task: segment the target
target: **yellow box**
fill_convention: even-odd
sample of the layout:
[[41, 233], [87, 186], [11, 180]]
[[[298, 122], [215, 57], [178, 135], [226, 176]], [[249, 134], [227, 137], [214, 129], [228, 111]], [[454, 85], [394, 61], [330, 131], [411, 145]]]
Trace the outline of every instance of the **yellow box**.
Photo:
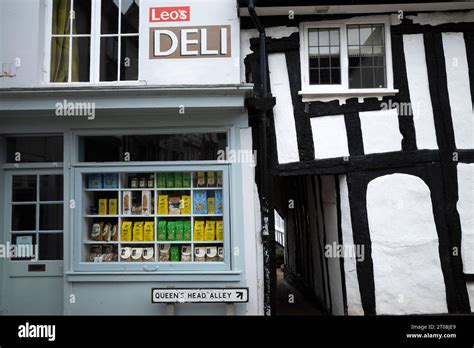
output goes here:
[[143, 228], [144, 222], [135, 222], [133, 226], [133, 241], [143, 241]]
[[107, 199], [99, 199], [99, 209], [98, 211], [99, 215], [107, 215]]
[[208, 213], [209, 214], [215, 214], [215, 201], [214, 197], [209, 197], [208, 199], [207, 197]]
[[118, 204], [118, 200], [116, 199], [109, 199], [108, 210], [108, 214], [111, 215], [117, 215]]
[[154, 241], [154, 222], [150, 221], [146, 221], [144, 225], [144, 241]]
[[215, 221], [206, 221], [205, 230], [205, 240], [207, 241], [211, 241], [216, 239], [216, 232], [215, 227], [216, 229], [216, 225]]
[[121, 241], [131, 241], [132, 237], [132, 222], [130, 221], [125, 221], [122, 223], [121, 234]]
[[221, 220], [217, 221], [216, 222], [216, 240], [222, 241], [224, 240], [223, 227], [223, 221]]
[[203, 241], [204, 239], [204, 234], [205, 222], [203, 221], [195, 221], [194, 228], [194, 240], [197, 241]]
[[158, 198], [158, 214], [161, 215], [168, 215], [168, 211], [169, 207], [168, 202], [168, 195], [159, 195]]
[[187, 195], [182, 195], [181, 198], [181, 214], [191, 214], [191, 196]]

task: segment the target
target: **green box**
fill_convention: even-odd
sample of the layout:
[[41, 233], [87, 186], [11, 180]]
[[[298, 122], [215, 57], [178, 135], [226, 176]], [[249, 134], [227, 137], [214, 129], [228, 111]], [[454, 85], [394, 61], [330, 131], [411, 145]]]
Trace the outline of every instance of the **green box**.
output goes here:
[[182, 188], [183, 186], [183, 173], [181, 172], [176, 172], [174, 178], [174, 187], [178, 188]]
[[189, 172], [184, 172], [183, 175], [183, 183], [182, 187], [187, 188], [191, 187], [191, 173]]
[[165, 173], [157, 173], [157, 180], [156, 184], [157, 188], [165, 188], [166, 186], [166, 180]]
[[183, 240], [190, 241], [191, 239], [191, 221], [184, 221], [183, 224]]
[[175, 240], [183, 240], [184, 236], [184, 221], [176, 221], [176, 227]]
[[175, 238], [176, 232], [176, 222], [171, 221], [167, 223], [167, 240], [170, 241], [174, 241], [176, 237]]
[[170, 172], [166, 173], [166, 188], [174, 188], [175, 186], [175, 178], [174, 173]]
[[179, 247], [178, 245], [174, 245], [170, 247], [170, 261], [175, 262], [181, 261], [180, 260], [180, 252]]
[[165, 221], [160, 221], [158, 222], [157, 239], [159, 241], [166, 241], [167, 237], [167, 222]]

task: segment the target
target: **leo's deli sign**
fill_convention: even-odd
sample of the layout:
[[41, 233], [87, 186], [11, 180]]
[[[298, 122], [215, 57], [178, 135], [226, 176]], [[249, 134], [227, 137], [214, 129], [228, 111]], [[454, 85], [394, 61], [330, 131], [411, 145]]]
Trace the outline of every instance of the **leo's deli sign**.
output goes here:
[[[231, 57], [231, 25], [214, 25], [158, 26], [152, 25], [149, 29], [149, 59], [156, 59], [202, 58], [220, 58]], [[190, 22], [192, 14], [190, 6], [181, 6], [177, 7], [149, 7], [149, 20], [151, 24], [159, 23], [180, 22]]]

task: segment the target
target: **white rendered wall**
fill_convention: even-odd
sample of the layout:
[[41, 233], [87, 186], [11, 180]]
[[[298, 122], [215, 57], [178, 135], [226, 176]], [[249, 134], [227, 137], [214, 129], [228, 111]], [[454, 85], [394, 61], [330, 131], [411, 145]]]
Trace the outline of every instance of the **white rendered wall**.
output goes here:
[[344, 115], [330, 115], [332, 116], [315, 117], [311, 118], [310, 121], [313, 135], [315, 158], [319, 159], [339, 157], [349, 156], [349, 154]]
[[464, 273], [474, 274], [474, 164], [466, 164], [460, 163], [457, 165], [458, 181], [458, 197], [457, 208], [460, 218], [462, 234], [461, 249]]
[[399, 130], [398, 114], [396, 109], [390, 109], [388, 110], [372, 111], [360, 112], [359, 114], [365, 154], [401, 151], [401, 146], [402, 136]]
[[447, 306], [444, 280], [441, 269], [437, 231], [434, 220], [429, 188], [419, 177], [403, 174], [393, 174], [377, 178], [369, 183], [367, 191], [367, 204], [368, 220], [371, 240], [377, 314], [391, 314], [400, 315], [404, 314], [441, 313], [447, 313]]
[[467, 282], [467, 287], [470, 304], [471, 310], [474, 314], [474, 282]]
[[278, 154], [278, 162], [281, 163], [299, 162], [299, 156], [293, 106], [290, 92], [290, 88], [286, 58], [284, 53], [277, 53], [268, 55], [268, 62], [270, 74], [270, 81], [272, 94], [276, 99], [276, 104], [273, 110]]
[[438, 149], [431, 98], [429, 90], [429, 84], [426, 61], [423, 34], [412, 34], [408, 35], [403, 35], [403, 43], [409, 91], [417, 144], [417, 149]]
[[[345, 279], [347, 303], [348, 315], [365, 315], [362, 306], [357, 273], [356, 266], [356, 257], [344, 257], [344, 265]], [[354, 246], [351, 218], [347, 180], [347, 176], [343, 175], [339, 176], [340, 197], [341, 225], [343, 240], [343, 245], [348, 246]]]
[[474, 149], [474, 115], [470, 89], [469, 72], [466, 53], [466, 48], [463, 33], [442, 33], [442, 38], [444, 51], [447, 79], [448, 90], [452, 120], [455, 138], [456, 147], [459, 149]]

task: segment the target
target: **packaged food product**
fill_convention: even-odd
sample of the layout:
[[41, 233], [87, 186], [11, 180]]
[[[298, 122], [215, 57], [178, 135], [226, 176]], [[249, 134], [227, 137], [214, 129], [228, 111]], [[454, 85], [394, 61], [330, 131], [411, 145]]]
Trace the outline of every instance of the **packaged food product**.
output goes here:
[[111, 240], [113, 241], [117, 241], [118, 239], [118, 225], [116, 224], [115, 223], [112, 227], [111, 236]]
[[215, 173], [213, 172], [207, 172], [207, 187], [215, 187]]
[[180, 204], [181, 214], [185, 214], [190, 215], [191, 213], [191, 196], [189, 195], [182, 195], [181, 197]]
[[98, 203], [99, 209], [99, 215], [107, 215], [107, 204], [108, 200], [106, 199], [99, 199]]
[[102, 185], [102, 175], [100, 174], [88, 174], [87, 176], [88, 184], [88, 188], [91, 189], [99, 189], [103, 188]]
[[108, 214], [111, 215], [117, 215], [118, 213], [118, 200], [116, 199], [109, 199]]
[[224, 260], [224, 248], [222, 247], [218, 247], [218, 260], [219, 262], [223, 262]]
[[132, 209], [131, 211], [132, 205], [132, 192], [130, 191], [124, 191], [122, 196], [123, 212], [124, 215], [131, 215], [132, 213]]
[[134, 262], [138, 262], [142, 261], [143, 249], [144, 248], [132, 248], [131, 253], [131, 261]]
[[156, 174], [157, 178], [157, 187], [160, 188], [165, 188], [166, 186], [166, 180], [165, 173], [158, 173]]
[[152, 247], [146, 247], [148, 248], [143, 248], [143, 261], [147, 262], [151, 262], [154, 261], [154, 248]]
[[130, 187], [133, 188], [138, 188], [139, 184], [139, 180], [138, 177], [132, 177], [131, 180]]
[[216, 225], [215, 221], [207, 220], [205, 226], [205, 233], [204, 238], [206, 241], [210, 241], [215, 240], [216, 236], [215, 225]]
[[192, 261], [191, 250], [191, 246], [187, 246], [187, 245], [181, 247], [181, 261], [184, 262], [190, 262]]
[[103, 262], [111, 262], [116, 261], [117, 255], [114, 251], [114, 247], [110, 245], [106, 245], [108, 246], [104, 246], [102, 254], [103, 260]]
[[218, 261], [217, 251], [217, 247], [215, 246], [210, 246], [206, 247], [206, 261], [213, 262]]
[[208, 214], [215, 214], [215, 201], [214, 197], [209, 197], [207, 198]]
[[142, 205], [142, 213], [143, 215], [147, 215], [151, 214], [151, 191], [145, 190], [146, 191], [142, 191], [142, 199], [141, 197], [142, 202], [141, 207]]
[[176, 262], [180, 261], [180, 253], [179, 246], [177, 245], [172, 245], [170, 249], [170, 259], [172, 262]]
[[147, 180], [145, 176], [141, 176], [139, 179], [139, 188], [146, 188], [147, 186]]
[[217, 172], [216, 173], [216, 186], [218, 187], [222, 187], [223, 179], [222, 174], [223, 173], [219, 171]]
[[183, 240], [184, 234], [184, 221], [176, 221], [175, 225], [176, 227], [175, 240]]
[[189, 172], [184, 172], [183, 175], [183, 188], [189, 188], [191, 185], [191, 173]]
[[102, 222], [100, 223], [93, 223], [91, 233], [91, 239], [94, 240], [98, 241], [102, 240], [102, 231], [104, 223]]
[[122, 262], [127, 262], [131, 261], [131, 248], [129, 247], [124, 247], [121, 249], [120, 258]]
[[194, 259], [195, 262], [203, 262], [205, 261], [206, 253], [205, 247], [201, 246], [195, 246]]
[[135, 222], [133, 225], [133, 241], [143, 241], [143, 232], [144, 222]]
[[102, 252], [102, 247], [99, 245], [92, 245], [87, 259], [88, 262], [98, 262], [102, 261], [97, 259], [101, 257], [100, 256]]
[[148, 176], [147, 185], [148, 188], [154, 188], [154, 175], [152, 174]]
[[118, 188], [118, 174], [116, 173], [110, 173], [106, 174], [103, 174], [103, 188], [106, 189], [114, 189]]
[[169, 208], [168, 213], [171, 215], [179, 215], [181, 211], [180, 208], [180, 200], [181, 200], [179, 196], [172, 196], [174, 197], [169, 197]]
[[104, 225], [102, 233], [102, 240], [105, 241], [109, 241], [111, 240], [112, 228], [112, 224], [108, 223]]
[[176, 223], [173, 221], [169, 221], [167, 224], [167, 240], [169, 241], [173, 241], [175, 240], [176, 228]]
[[166, 187], [169, 188], [174, 188], [175, 186], [174, 177], [174, 173], [171, 172], [167, 172], [166, 175]]
[[124, 221], [123, 223], [122, 221], [121, 236], [121, 241], [131, 241], [132, 237], [132, 222], [130, 221]]
[[191, 221], [184, 221], [183, 224], [183, 240], [187, 240], [187, 241], [191, 240]]
[[170, 244], [162, 244], [161, 246], [160, 244], [159, 257], [159, 261], [162, 262], [166, 262], [170, 260]]
[[218, 220], [217, 222], [216, 220], [216, 240], [221, 241], [225, 240], [224, 239], [224, 235], [223, 222], [222, 220]]
[[222, 191], [220, 190], [216, 190], [215, 193], [214, 197], [215, 199], [215, 214], [223, 214], [223, 200]]
[[144, 223], [144, 236], [143, 240], [146, 241], [154, 241], [154, 222], [152, 221], [148, 221]]
[[205, 222], [203, 221], [195, 221], [194, 226], [194, 240], [197, 241], [203, 241], [204, 239], [204, 234]]
[[207, 214], [208, 209], [207, 208], [207, 192], [205, 191], [195, 191], [194, 194], [194, 203], [193, 201], [194, 209], [194, 214]]
[[167, 221], [159, 221], [158, 223], [158, 227], [157, 238], [159, 241], [165, 241], [167, 237]]
[[174, 187], [178, 188], [182, 188], [183, 186], [183, 173], [181, 172], [177, 172], [175, 173], [174, 182]]
[[158, 198], [158, 214], [161, 215], [168, 215], [168, 211], [169, 207], [168, 202], [168, 195], [159, 195]]
[[197, 172], [197, 187], [206, 187], [205, 172]]

